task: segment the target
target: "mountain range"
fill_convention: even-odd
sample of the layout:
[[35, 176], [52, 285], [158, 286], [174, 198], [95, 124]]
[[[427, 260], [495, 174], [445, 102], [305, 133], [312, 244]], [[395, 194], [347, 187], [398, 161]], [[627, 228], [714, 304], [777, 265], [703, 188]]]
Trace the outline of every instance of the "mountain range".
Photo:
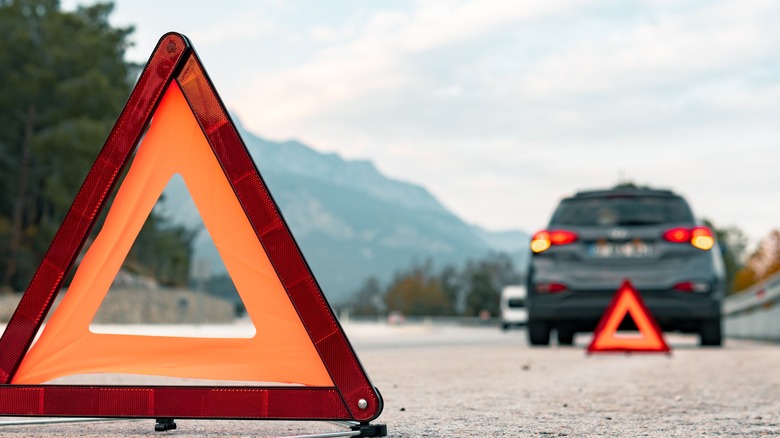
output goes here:
[[[369, 276], [375, 276], [382, 282], [388, 282], [395, 272], [429, 259], [437, 266], [462, 263], [468, 259], [478, 259], [493, 251], [509, 253], [518, 268], [524, 267], [529, 235], [522, 231], [491, 232], [465, 222], [448, 210], [423, 187], [386, 177], [369, 161], [344, 159], [334, 153], [321, 153], [297, 141], [275, 142], [266, 140], [244, 129], [240, 123], [235, 124], [303, 254], [329, 300], [337, 304], [347, 301]], [[174, 222], [190, 227], [202, 227], [202, 221], [182, 179], [174, 176], [164, 192], [160, 210]], [[215, 247], [206, 230], [199, 232], [194, 243], [194, 260], [207, 261], [211, 276], [223, 275], [226, 270]]]

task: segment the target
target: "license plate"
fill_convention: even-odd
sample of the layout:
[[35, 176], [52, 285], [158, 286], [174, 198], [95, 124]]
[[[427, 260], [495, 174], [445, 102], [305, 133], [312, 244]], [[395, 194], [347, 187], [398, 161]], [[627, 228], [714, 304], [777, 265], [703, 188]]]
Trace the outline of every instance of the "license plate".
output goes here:
[[599, 258], [639, 258], [653, 256], [653, 246], [650, 244], [641, 240], [632, 240], [634, 241], [616, 243], [612, 242], [600, 241], [595, 243], [590, 246], [590, 252], [591, 256]]

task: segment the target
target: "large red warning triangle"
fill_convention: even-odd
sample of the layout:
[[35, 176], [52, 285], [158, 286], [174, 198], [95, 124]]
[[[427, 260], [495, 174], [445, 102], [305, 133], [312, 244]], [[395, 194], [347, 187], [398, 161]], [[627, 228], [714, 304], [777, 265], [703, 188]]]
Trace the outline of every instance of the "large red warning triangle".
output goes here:
[[[351, 420], [364, 422], [376, 419], [383, 409], [381, 395], [371, 383], [312, 274], [189, 41], [181, 34], [170, 33], [162, 37], [0, 340], [0, 415], [178, 418], [230, 418]], [[89, 326], [145, 220], [168, 181], [176, 174], [181, 175], [257, 330], [252, 338], [214, 339], [91, 333]], [[204, 379], [258, 382], [257, 386], [88, 386], [42, 384], [58, 377], [101, 372], [143, 374]], [[110, 194], [117, 193], [101, 229], [76, 270], [67, 293], [33, 345], [41, 325]], [[115, 190], [119, 177], [126, 169], [122, 185]]]
[[[587, 353], [602, 352], [669, 352], [670, 350], [663, 337], [662, 331], [643, 301], [641, 297], [627, 279], [620, 287], [612, 299], [595, 329], [593, 339], [587, 349]], [[617, 333], [618, 327], [627, 315], [631, 315], [638, 329], [639, 334], [626, 335]]]

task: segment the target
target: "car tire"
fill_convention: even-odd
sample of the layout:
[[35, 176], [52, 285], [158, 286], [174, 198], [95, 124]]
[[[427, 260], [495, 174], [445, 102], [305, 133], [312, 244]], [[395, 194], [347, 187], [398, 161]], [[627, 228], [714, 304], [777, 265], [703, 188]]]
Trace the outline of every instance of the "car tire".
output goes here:
[[557, 340], [559, 345], [565, 346], [569, 346], [573, 345], [574, 341], [574, 336], [575, 334], [573, 330], [569, 329], [557, 329]]
[[533, 322], [529, 322], [527, 331], [529, 343], [534, 346], [545, 346], [549, 345], [550, 341], [550, 327], [549, 323], [545, 322], [540, 322], [537, 321]]
[[510, 324], [506, 323], [502, 323], [501, 327], [502, 331], [508, 331], [510, 327]]
[[715, 320], [708, 320], [703, 322], [700, 327], [700, 345], [703, 346], [718, 347], [722, 345], [722, 331], [720, 318]]

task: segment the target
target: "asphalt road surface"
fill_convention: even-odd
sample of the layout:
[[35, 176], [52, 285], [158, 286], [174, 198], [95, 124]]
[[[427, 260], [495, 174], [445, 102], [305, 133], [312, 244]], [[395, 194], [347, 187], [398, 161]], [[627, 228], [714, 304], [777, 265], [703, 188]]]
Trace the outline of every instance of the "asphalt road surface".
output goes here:
[[[612, 354], [585, 356], [589, 336], [578, 336], [575, 347], [528, 348], [522, 330], [504, 333], [493, 327], [464, 327], [425, 325], [390, 326], [363, 324], [344, 325], [368, 373], [385, 398], [385, 409], [377, 422], [387, 424], [390, 437], [654, 436], [659, 437], [780, 435], [780, 345], [728, 340], [722, 349], [701, 349], [694, 337], [670, 335], [666, 338], [673, 350], [671, 356], [654, 354]], [[154, 433], [154, 420], [120, 420], [66, 425], [0, 426], [0, 436], [222, 437], [227, 436], [268, 437], [344, 431], [344, 426], [322, 422], [225, 421], [177, 420], [178, 430]], [[113, 383], [122, 384], [120, 376]]]

